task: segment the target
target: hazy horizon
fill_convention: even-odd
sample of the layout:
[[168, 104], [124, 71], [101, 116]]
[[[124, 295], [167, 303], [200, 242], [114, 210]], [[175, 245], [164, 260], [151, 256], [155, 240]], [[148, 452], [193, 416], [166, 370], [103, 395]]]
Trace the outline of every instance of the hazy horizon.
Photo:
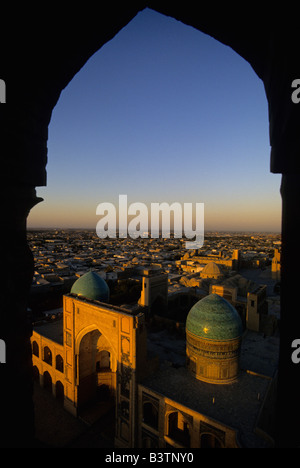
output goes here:
[[[96, 235], [96, 229], [93, 227], [51, 227], [43, 226], [45, 227], [34, 226], [30, 226], [32, 227], [27, 227], [27, 231], [43, 231], [41, 230], [50, 231], [93, 231]], [[205, 234], [228, 234], [226, 233], [232, 234], [236, 233], [237, 234], [254, 234], [252, 233], [260, 234], [281, 235], [281, 231], [268, 231], [246, 230], [225, 230], [219, 229], [221, 230], [205, 230]], [[130, 238], [129, 234], [127, 238]], [[117, 233], [119, 232], [117, 229]], [[184, 237], [184, 233], [183, 235], [182, 237]], [[170, 233], [173, 234], [173, 232]]]

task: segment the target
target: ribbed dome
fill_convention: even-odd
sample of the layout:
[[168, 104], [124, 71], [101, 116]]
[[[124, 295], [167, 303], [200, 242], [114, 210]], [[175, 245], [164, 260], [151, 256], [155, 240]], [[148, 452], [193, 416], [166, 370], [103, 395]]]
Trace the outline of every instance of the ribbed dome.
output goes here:
[[91, 300], [96, 300], [104, 302], [109, 300], [109, 289], [107, 284], [103, 278], [97, 273], [92, 271], [89, 271], [82, 276], [77, 280], [76, 280], [71, 289], [71, 293], [85, 298]]
[[211, 294], [198, 301], [191, 309], [187, 317], [186, 324], [186, 330], [190, 333], [201, 338], [209, 340], [230, 340], [241, 336], [243, 330], [241, 320], [235, 308], [226, 300], [222, 297], [216, 294]]
[[210, 262], [208, 263], [207, 263], [201, 272], [201, 276], [206, 277], [212, 277], [210, 278], [216, 277], [214, 278], [222, 276], [222, 271], [219, 265], [218, 265], [214, 262]]

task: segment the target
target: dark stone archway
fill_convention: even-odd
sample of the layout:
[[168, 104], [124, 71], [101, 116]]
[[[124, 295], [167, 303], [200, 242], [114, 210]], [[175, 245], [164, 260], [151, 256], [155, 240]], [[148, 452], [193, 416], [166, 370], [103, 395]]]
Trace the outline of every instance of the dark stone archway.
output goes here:
[[26, 218], [31, 208], [40, 201], [35, 194], [35, 187], [46, 185], [46, 172], [48, 127], [53, 109], [62, 91], [94, 52], [113, 37], [141, 10], [148, 6], [164, 14], [171, 16], [208, 34], [232, 48], [248, 61], [264, 84], [269, 108], [271, 159], [271, 172], [283, 174], [282, 196], [283, 200], [282, 230], [283, 234], [282, 265], [282, 283], [281, 340], [279, 380], [278, 446], [299, 447], [300, 435], [299, 425], [300, 411], [297, 383], [299, 371], [290, 359], [292, 341], [300, 336], [300, 316], [294, 299], [297, 291], [297, 282], [293, 274], [294, 258], [297, 247], [297, 229], [300, 169], [300, 106], [291, 101], [292, 81], [300, 77], [300, 62], [298, 58], [298, 12], [295, 6], [286, 15], [282, 8], [277, 12], [242, 4], [239, 10], [232, 6], [202, 6], [170, 2], [166, 7], [155, 1], [104, 4], [94, 10], [84, 5], [74, 6], [72, 10], [61, 12], [50, 2], [44, 2], [40, 10], [26, 4], [22, 7], [1, 6], [1, 25], [0, 78], [6, 82], [6, 103], [0, 106], [1, 197], [2, 205], [1, 227], [2, 239], [2, 293], [0, 323], [0, 338], [6, 341], [7, 363], [0, 365], [1, 398], [0, 409], [3, 437], [0, 444], [5, 447], [32, 445], [34, 433], [31, 374], [32, 370], [30, 341], [31, 323], [27, 313], [27, 299], [33, 273], [33, 259], [26, 240]]

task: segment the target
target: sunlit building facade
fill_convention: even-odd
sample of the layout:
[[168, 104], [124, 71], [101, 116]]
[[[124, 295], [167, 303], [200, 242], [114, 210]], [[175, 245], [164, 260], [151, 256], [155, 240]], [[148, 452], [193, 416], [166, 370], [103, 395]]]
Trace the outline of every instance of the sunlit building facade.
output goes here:
[[[243, 331], [240, 319], [234, 307], [215, 293], [197, 302], [188, 315], [186, 325], [186, 348], [187, 366], [176, 368], [170, 363], [159, 363], [156, 357], [150, 358], [147, 352], [147, 337], [145, 316], [140, 307], [134, 312], [109, 304], [109, 291], [104, 280], [96, 272], [88, 272], [75, 282], [70, 293], [64, 296], [63, 319], [35, 327], [32, 337], [33, 369], [42, 386], [50, 388], [54, 396], [61, 399], [65, 408], [76, 417], [93, 404], [115, 409], [115, 447], [160, 447], [195, 448], [199, 447], [228, 448], [270, 446], [269, 436], [261, 437], [255, 432], [263, 401], [269, 393], [272, 386], [272, 379], [239, 370], [239, 354]], [[247, 405], [241, 398], [246, 398]]]

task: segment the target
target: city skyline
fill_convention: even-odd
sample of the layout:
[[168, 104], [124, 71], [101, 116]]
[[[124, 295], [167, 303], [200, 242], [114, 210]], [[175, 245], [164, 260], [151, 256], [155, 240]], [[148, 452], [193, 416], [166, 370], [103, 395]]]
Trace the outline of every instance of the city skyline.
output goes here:
[[110, 41], [94, 54], [62, 93], [53, 113], [49, 128], [47, 178], [47, 187], [37, 187], [37, 194], [45, 200], [32, 209], [28, 219], [28, 228], [95, 228], [100, 217], [95, 214], [98, 203], [109, 202], [117, 205], [119, 194], [127, 194], [129, 203], [140, 202], [148, 205], [153, 202], [204, 203], [205, 211], [204, 230], [280, 232], [281, 219], [280, 174], [270, 174], [269, 165], [270, 154], [267, 101], [262, 83], [247, 62], [228, 47], [208, 36], [175, 20], [147, 9], [140, 13]]

